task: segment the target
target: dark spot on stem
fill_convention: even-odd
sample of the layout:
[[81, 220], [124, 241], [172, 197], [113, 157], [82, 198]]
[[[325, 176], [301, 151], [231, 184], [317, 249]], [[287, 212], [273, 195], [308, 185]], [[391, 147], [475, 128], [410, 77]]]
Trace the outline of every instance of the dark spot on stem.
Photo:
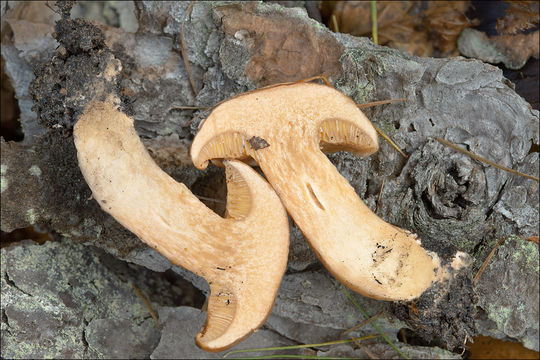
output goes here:
[[256, 151], [270, 146], [270, 145], [266, 140], [262, 138], [257, 136], [252, 136], [248, 141], [252, 148]]

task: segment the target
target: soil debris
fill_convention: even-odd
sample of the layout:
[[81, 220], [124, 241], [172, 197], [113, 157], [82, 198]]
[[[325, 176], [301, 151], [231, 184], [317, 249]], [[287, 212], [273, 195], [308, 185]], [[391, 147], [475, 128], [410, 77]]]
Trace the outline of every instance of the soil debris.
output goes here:
[[472, 288], [472, 280], [469, 272], [461, 272], [453, 277], [448, 283], [434, 286], [412, 303], [396, 303], [393, 310], [395, 316], [406, 322], [415, 333], [431, 345], [455, 351], [463, 347], [467, 340], [476, 336], [477, 332], [474, 320], [476, 297]]

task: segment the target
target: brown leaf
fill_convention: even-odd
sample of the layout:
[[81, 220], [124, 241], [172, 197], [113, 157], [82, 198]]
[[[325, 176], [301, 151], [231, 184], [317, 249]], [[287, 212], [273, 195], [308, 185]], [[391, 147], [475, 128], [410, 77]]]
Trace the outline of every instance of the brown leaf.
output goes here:
[[[464, 14], [469, 6], [469, 2], [457, 1], [376, 1], [379, 44], [385, 45], [405, 51], [418, 56], [432, 56], [435, 50], [437, 56], [457, 55], [456, 41], [459, 34], [463, 28], [472, 26], [477, 23], [468, 19]], [[321, 14], [328, 19], [333, 15], [336, 19], [340, 32], [347, 33], [357, 36], [371, 36], [371, 17], [370, 2], [343, 1], [339, 2], [332, 2], [324, 1], [321, 6]], [[330, 28], [335, 28], [330, 23]]]
[[425, 23], [431, 39], [434, 48], [440, 52], [439, 56], [444, 57], [457, 55], [457, 50], [456, 45], [458, 36], [464, 28], [471, 27], [478, 22], [469, 20], [465, 15], [465, 12], [469, 6], [468, 2], [454, 1], [429, 1], [428, 8], [425, 12], [426, 19]]
[[[474, 29], [467, 29], [461, 33], [457, 43], [461, 54], [468, 57], [480, 59], [488, 63], [496, 64], [501, 62], [509, 69], [517, 70], [523, 67], [531, 56], [537, 58], [539, 57], [539, 30], [526, 34], [504, 35], [498, 35], [489, 37], [484, 33]], [[537, 90], [538, 85], [536, 83], [533, 89]]]
[[505, 17], [497, 19], [496, 28], [499, 34], [515, 34], [533, 27], [539, 24], [539, 1], [505, 1], [510, 6], [505, 11]]

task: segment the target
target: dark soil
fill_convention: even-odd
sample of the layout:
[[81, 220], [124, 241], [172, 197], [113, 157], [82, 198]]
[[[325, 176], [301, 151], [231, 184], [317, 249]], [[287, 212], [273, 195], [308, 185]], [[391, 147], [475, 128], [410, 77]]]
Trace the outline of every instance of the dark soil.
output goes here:
[[104, 90], [110, 92], [114, 91], [117, 86], [117, 83], [104, 81], [102, 74], [109, 64], [112, 54], [105, 46], [103, 32], [95, 26], [82, 19], [72, 20], [68, 18], [63, 18], [57, 22], [54, 36], [60, 43], [57, 54], [51, 62], [39, 65], [34, 71], [36, 76], [29, 89], [31, 96], [36, 104], [32, 109], [38, 113], [38, 120], [43, 126], [64, 132], [70, 133], [74, 124], [87, 104]]
[[394, 315], [407, 323], [414, 333], [425, 342], [421, 345], [437, 346], [453, 351], [458, 351], [464, 348], [466, 342], [477, 335], [474, 320], [476, 297], [473, 290], [471, 278], [467, 269], [466, 271], [455, 274], [454, 278], [447, 283], [437, 284], [427, 291], [415, 301], [407, 303], [395, 303], [394, 310]]

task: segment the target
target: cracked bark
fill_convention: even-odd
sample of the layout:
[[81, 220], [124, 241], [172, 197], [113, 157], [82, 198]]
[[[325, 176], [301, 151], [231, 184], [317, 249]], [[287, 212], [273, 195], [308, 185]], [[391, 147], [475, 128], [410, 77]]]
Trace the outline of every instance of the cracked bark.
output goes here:
[[4, 276], [5, 280], [7, 284], [13, 287], [22, 293], [30, 297], [33, 297], [33, 295], [19, 288], [15, 283], [15, 282], [10, 279], [8, 273], [6, 272], [5, 271]]
[[[175, 40], [187, 3], [137, 3], [140, 33], [130, 34], [118, 29], [105, 28], [105, 42], [124, 66], [120, 89], [127, 110], [134, 114], [137, 129], [155, 149], [187, 146], [199, 123], [191, 120], [199, 111], [173, 109], [175, 105], [212, 105], [232, 95], [275, 81], [291, 81], [326, 71], [338, 88], [359, 103], [383, 99], [407, 97], [408, 102], [367, 109], [365, 114], [410, 155], [406, 161], [383, 141], [379, 152], [369, 159], [361, 159], [341, 152], [329, 156], [338, 169], [371, 208], [375, 209], [382, 179], [386, 178], [377, 212], [387, 221], [422, 234], [425, 246], [449, 254], [456, 247], [474, 254], [477, 269], [492, 244], [504, 235], [531, 236], [536, 230], [538, 187], [476, 162], [431, 140], [440, 136], [504, 165], [538, 174], [537, 153], [528, 154], [532, 144], [538, 144], [538, 112], [531, 109], [515, 92], [499, 70], [480, 62], [460, 59], [419, 59], [374, 45], [368, 41], [330, 32], [311, 21], [300, 11], [262, 4], [221, 7], [211, 3], [195, 3], [192, 15], [185, 25], [187, 55], [195, 70], [195, 78], [202, 86], [197, 98], [193, 98]], [[2, 192], [2, 229], [21, 227], [34, 222], [81, 242], [94, 244], [121, 258], [162, 272], [172, 267], [169, 262], [144, 246], [88, 200], [89, 192], [79, 174], [70, 137], [60, 139], [51, 129], [43, 136], [26, 133], [30, 148], [2, 142], [2, 175], [8, 186]], [[321, 291], [320, 297], [330, 299], [338, 297], [335, 288], [306, 287], [293, 279], [320, 280], [320, 265], [299, 231], [293, 231], [288, 279], [299, 287], [299, 294]], [[301, 296], [292, 300], [281, 291], [274, 314], [300, 326], [310, 323], [327, 327], [328, 319], [322, 310], [307, 304]], [[212, 168], [205, 174], [195, 171], [180, 159], [170, 162], [169, 152], [153, 154], [166, 171], [189, 186], [207, 184], [221, 174]], [[328, 54], [322, 69], [313, 64], [290, 76], [282, 53], [275, 52], [286, 39], [316, 60], [318, 51]], [[502, 337], [512, 335], [520, 341], [530, 341], [538, 332], [538, 326], [526, 319], [534, 319], [534, 314], [524, 315], [523, 332], [505, 330], [508, 319], [497, 319], [498, 307], [487, 312], [498, 325], [495, 329], [478, 322], [479, 330]], [[28, 67], [36, 61], [29, 54], [29, 44], [13, 43], [2, 47], [2, 56], [12, 55], [9, 61]], [[333, 328], [347, 329], [347, 309], [328, 310]], [[500, 274], [510, 271], [529, 279], [531, 288], [538, 288], [533, 268], [509, 268], [501, 265]], [[500, 296], [506, 300], [522, 298], [534, 303], [534, 295], [521, 292], [517, 295], [510, 290]], [[308, 38], [295, 38], [295, 31], [286, 30], [299, 24], [309, 32]], [[28, 173], [33, 164], [43, 170], [40, 178]], [[86, 93], [74, 85], [68, 90], [83, 97]], [[518, 242], [510, 242], [518, 255], [524, 253]], [[37, 126], [36, 117], [27, 111], [23, 115]], [[263, 16], [266, 27], [259, 29], [254, 24]], [[515, 307], [511, 314], [526, 314], [520, 311]], [[248, 29], [246, 37], [237, 32]], [[369, 300], [365, 306], [376, 308]], [[538, 342], [528, 345], [537, 349]], [[205, 286], [191, 277], [198, 286]]]

